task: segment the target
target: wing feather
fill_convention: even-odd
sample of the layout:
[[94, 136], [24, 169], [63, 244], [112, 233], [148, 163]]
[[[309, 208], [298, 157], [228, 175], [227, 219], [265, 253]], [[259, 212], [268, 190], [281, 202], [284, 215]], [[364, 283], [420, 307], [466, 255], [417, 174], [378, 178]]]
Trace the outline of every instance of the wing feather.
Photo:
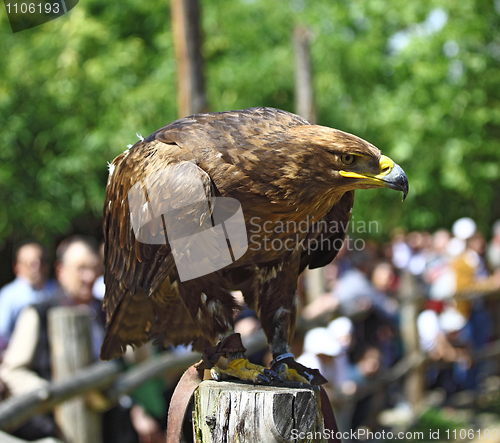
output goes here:
[[[163, 225], [164, 219], [161, 215], [164, 210], [174, 207], [183, 208], [194, 198], [189, 192], [197, 186], [189, 182], [190, 177], [175, 169], [187, 163], [179, 161], [175, 154], [179, 152], [176, 146], [170, 153], [171, 144], [141, 142], [114, 160], [115, 168], [108, 181], [104, 213], [105, 258], [106, 263], [105, 276], [106, 294], [104, 300], [104, 306], [107, 312], [108, 331], [101, 352], [101, 358], [108, 359], [121, 355], [128, 343], [137, 346], [149, 340], [152, 326], [156, 321], [157, 302], [150, 297], [161, 285], [170, 274], [176, 275], [172, 251]], [[148, 185], [145, 212], [134, 219], [135, 200], [129, 201], [129, 193], [136, 183]], [[210, 177], [199, 168], [198, 192], [201, 182], [205, 200], [212, 196], [213, 188]], [[202, 212], [206, 209], [200, 204], [192, 206], [189, 214], [191, 223], [209, 220], [211, 218]], [[170, 179], [169, 173], [173, 174], [183, 192], [167, 194], [164, 188], [164, 179]], [[169, 233], [175, 234], [185, 229], [186, 219], [183, 224], [172, 222], [169, 227]], [[150, 217], [150, 221], [142, 229], [134, 230], [133, 219], [144, 221], [149, 220], [140, 216]], [[167, 163], [158, 163], [158, 156], [151, 157], [152, 149], [160, 149]], [[171, 166], [164, 178], [155, 175], [163, 166]], [[153, 206], [158, 206], [158, 214], [154, 214]], [[145, 235], [147, 242], [142, 237], [138, 239], [136, 235]]]

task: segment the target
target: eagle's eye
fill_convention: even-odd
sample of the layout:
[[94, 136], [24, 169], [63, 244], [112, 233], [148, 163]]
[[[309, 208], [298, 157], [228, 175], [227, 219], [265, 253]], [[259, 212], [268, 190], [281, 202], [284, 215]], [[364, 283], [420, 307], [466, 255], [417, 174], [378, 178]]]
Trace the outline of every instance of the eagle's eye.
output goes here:
[[349, 154], [345, 154], [341, 156], [341, 161], [346, 165], [351, 165], [355, 162], [356, 158], [356, 156]]

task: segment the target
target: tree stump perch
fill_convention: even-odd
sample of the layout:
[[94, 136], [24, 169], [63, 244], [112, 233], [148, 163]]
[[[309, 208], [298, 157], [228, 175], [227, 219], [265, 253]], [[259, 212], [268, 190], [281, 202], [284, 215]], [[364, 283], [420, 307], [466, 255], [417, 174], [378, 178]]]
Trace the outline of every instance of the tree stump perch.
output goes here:
[[[324, 442], [323, 435], [324, 426], [321, 408], [319, 388], [314, 386], [296, 388], [256, 385], [239, 382], [219, 382], [207, 380], [200, 384], [194, 395], [193, 425], [196, 443], [265, 442]], [[316, 433], [316, 439], [309, 438]], [[299, 433], [305, 438], [298, 438]]]

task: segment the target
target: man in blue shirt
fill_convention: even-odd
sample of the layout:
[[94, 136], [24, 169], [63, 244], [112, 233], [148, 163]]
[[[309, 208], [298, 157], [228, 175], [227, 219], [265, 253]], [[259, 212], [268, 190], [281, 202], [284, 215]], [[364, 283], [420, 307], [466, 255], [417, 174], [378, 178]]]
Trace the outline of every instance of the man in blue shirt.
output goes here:
[[46, 253], [43, 247], [38, 243], [31, 241], [24, 243], [17, 248], [14, 255], [13, 271], [16, 277], [12, 282], [4, 286], [0, 292], [0, 362], [2, 354], [7, 345], [14, 328], [15, 323], [19, 314], [26, 306], [44, 301], [53, 297], [56, 290], [55, 282], [47, 280], [48, 268]]

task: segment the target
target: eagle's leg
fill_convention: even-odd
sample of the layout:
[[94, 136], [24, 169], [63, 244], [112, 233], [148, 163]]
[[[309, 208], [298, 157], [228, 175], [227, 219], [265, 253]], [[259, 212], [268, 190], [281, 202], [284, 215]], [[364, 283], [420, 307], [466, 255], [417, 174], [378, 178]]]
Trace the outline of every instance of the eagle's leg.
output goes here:
[[273, 360], [270, 366], [272, 371], [276, 372], [284, 380], [298, 381], [310, 384], [318, 385], [328, 382], [320, 373], [318, 369], [313, 369], [306, 367], [295, 361], [294, 355], [290, 351], [289, 342], [293, 337], [295, 323], [297, 300], [297, 294], [295, 293], [294, 297], [288, 297], [291, 302], [288, 306], [284, 300], [282, 306], [274, 311], [274, 315], [269, 323], [263, 323], [263, 328], [268, 338], [273, 356]]
[[270, 322], [266, 322], [262, 324], [263, 329], [268, 339], [273, 357], [271, 364], [271, 369], [277, 373], [282, 379], [287, 380], [309, 383], [309, 381], [295, 369], [289, 366], [294, 359], [294, 355], [290, 352], [289, 342], [293, 337], [295, 325], [297, 298], [296, 290], [294, 296], [285, 298], [291, 303], [287, 303], [284, 299], [282, 306], [273, 312], [273, 316]]
[[289, 342], [293, 337], [294, 333], [298, 299], [297, 290], [297, 279], [299, 263], [299, 257], [295, 251], [288, 260], [281, 263], [275, 263], [260, 267], [260, 279], [262, 283], [256, 298], [256, 308], [261, 324], [269, 343], [274, 360], [271, 369], [279, 374], [282, 379], [309, 383], [296, 369], [291, 368], [289, 364], [294, 358], [290, 351]]

